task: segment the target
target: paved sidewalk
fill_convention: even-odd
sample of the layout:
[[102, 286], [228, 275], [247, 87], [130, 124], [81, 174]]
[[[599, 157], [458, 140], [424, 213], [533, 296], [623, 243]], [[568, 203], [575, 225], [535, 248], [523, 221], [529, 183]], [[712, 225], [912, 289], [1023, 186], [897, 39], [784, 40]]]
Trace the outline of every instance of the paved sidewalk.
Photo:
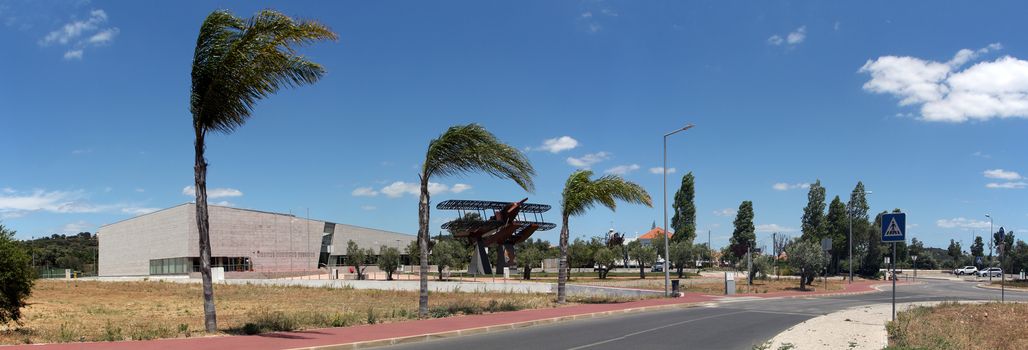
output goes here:
[[689, 293], [680, 298], [652, 299], [616, 304], [585, 304], [563, 307], [411, 321], [337, 328], [316, 329], [303, 331], [274, 333], [250, 336], [223, 336], [136, 341], [31, 345], [4, 347], [0, 349], [25, 349], [48, 350], [75, 349], [117, 349], [188, 349], [192, 350], [221, 349], [250, 349], [254, 350], [291, 349], [353, 349], [512, 329], [569, 320], [608, 316], [615, 314], [694, 306], [699, 303], [725, 301], [737, 298], [753, 299], [762, 298], [830, 295], [875, 292], [874, 286], [883, 281], [861, 281], [848, 286], [842, 291], [805, 293], [801, 292], [791, 292], [725, 296], [717, 296]]

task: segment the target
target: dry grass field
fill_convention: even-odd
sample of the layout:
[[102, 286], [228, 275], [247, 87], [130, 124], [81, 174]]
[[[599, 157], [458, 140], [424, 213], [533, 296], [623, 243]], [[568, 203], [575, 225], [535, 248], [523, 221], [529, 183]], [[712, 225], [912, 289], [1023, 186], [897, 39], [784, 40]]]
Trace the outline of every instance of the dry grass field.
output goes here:
[[1025, 332], [1025, 325], [1028, 321], [1028, 303], [1007, 303], [967, 304], [945, 303], [932, 307], [919, 307], [899, 313], [896, 321], [888, 324], [890, 349], [896, 350], [907, 349], [980, 349], [985, 350], [1028, 349], [1028, 332]]
[[[38, 280], [30, 299], [31, 306], [24, 310], [23, 324], [18, 327], [0, 328], [0, 344], [12, 344], [168, 338], [204, 335], [201, 285], [164, 282], [107, 282]], [[244, 285], [216, 285], [215, 290], [219, 326], [221, 333], [236, 334], [327, 327], [338, 327], [361, 324], [387, 322], [416, 318], [418, 292], [295, 287], [275, 287]], [[556, 307], [553, 296], [542, 294], [450, 293], [433, 293], [430, 302], [432, 317], [537, 308]], [[571, 302], [608, 302], [625, 300], [577, 300]]]

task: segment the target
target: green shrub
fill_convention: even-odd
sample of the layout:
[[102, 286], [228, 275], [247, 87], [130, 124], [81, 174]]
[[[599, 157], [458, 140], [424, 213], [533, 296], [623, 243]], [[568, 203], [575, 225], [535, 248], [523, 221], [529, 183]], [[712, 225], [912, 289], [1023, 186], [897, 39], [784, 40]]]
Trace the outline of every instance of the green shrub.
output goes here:
[[122, 329], [119, 327], [114, 327], [108, 319], [104, 327], [104, 332], [100, 339], [102, 341], [119, 341], [124, 340], [124, 336], [122, 334]]
[[294, 317], [293, 318], [281, 311], [272, 311], [262, 308], [247, 312], [248, 322], [244, 323], [243, 331], [247, 334], [255, 334], [268, 332], [285, 331], [292, 331], [297, 329], [297, 323]]
[[21, 317], [21, 308], [25, 307], [33, 285], [33, 272], [30, 266], [30, 257], [21, 244], [13, 239], [15, 232], [0, 225], [0, 326], [10, 322], [18, 322]]

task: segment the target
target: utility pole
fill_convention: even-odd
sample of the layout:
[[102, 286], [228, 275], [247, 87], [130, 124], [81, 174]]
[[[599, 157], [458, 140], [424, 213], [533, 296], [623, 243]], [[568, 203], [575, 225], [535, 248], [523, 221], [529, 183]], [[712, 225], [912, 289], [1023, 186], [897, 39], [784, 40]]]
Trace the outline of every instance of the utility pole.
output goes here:
[[774, 260], [774, 272], [777, 276], [778, 266], [778, 255], [779, 255], [777, 251], [777, 232], [773, 232], [772, 246], [772, 250], [774, 257], [773, 262]]

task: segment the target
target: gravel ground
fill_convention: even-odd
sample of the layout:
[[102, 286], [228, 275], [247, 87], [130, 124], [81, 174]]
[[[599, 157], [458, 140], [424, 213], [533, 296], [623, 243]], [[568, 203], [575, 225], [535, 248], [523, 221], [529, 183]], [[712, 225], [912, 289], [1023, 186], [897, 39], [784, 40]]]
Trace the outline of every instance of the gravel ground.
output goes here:
[[[771, 339], [769, 349], [789, 348], [785, 344], [791, 344], [795, 350], [818, 349], [882, 349], [888, 345], [888, 337], [885, 325], [891, 318], [891, 304], [876, 304], [847, 309], [811, 319], [790, 328]], [[914, 303], [897, 304], [897, 313], [913, 306], [938, 304], [936, 302]]]

